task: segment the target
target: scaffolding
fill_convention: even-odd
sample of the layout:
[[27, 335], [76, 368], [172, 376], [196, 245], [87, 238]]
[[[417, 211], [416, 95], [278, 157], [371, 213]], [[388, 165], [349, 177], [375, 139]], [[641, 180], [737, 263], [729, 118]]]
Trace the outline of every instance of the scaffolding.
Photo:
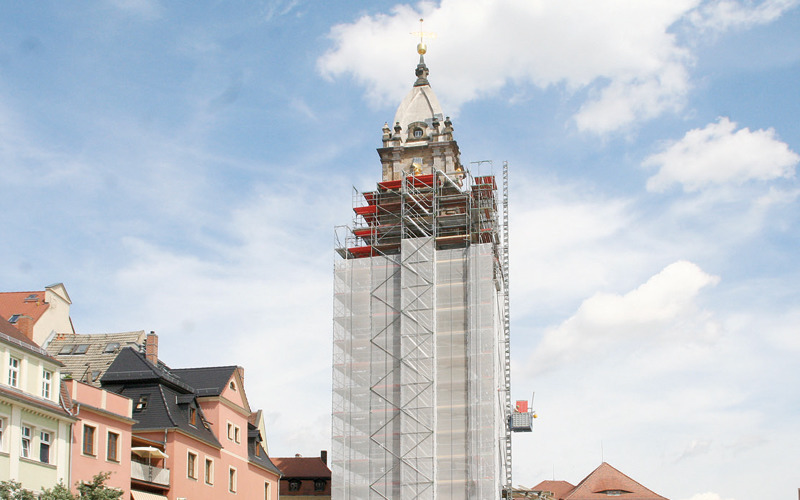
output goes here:
[[503, 164], [502, 212], [498, 213], [498, 190], [494, 175], [472, 176], [467, 169], [448, 174], [436, 169], [429, 175], [408, 175], [399, 180], [379, 182], [375, 191], [361, 193], [353, 189], [353, 224], [335, 228], [335, 250], [341, 258], [334, 265], [333, 440], [331, 458], [333, 499], [432, 499], [497, 498], [511, 486], [510, 397], [508, 294], [507, 164]]

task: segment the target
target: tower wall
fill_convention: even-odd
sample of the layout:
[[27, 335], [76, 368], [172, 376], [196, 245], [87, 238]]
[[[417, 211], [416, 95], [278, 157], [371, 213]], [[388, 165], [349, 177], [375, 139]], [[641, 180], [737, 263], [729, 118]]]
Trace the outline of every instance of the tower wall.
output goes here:
[[497, 498], [504, 479], [500, 442], [504, 432], [502, 397], [498, 391], [502, 378], [502, 280], [496, 279], [496, 245], [487, 243], [446, 250], [433, 250], [433, 238], [404, 239], [400, 255], [341, 260], [335, 265], [333, 443], [331, 457], [334, 499], [403, 498], [444, 499]]

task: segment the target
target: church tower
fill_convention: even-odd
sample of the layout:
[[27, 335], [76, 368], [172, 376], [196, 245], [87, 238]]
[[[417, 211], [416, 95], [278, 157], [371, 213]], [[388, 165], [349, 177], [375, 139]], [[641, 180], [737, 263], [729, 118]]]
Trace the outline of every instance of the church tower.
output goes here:
[[494, 175], [473, 175], [462, 165], [450, 118], [445, 116], [429, 83], [424, 44], [420, 43], [415, 83], [396, 111], [392, 126], [384, 124], [380, 154], [382, 177], [374, 191], [354, 192], [353, 220], [351, 225], [337, 227], [335, 249], [339, 256], [334, 271], [332, 498], [336, 500], [375, 499], [499, 499], [511, 481], [509, 328], [508, 318], [507, 169], [504, 164], [501, 193]]

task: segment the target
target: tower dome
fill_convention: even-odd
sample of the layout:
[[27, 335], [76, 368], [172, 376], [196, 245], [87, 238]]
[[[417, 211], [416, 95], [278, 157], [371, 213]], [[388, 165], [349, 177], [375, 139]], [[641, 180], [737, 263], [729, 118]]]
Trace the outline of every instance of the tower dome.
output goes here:
[[[430, 128], [434, 121], [441, 122], [444, 118], [440, 104], [427, 79], [429, 72], [424, 60], [424, 55], [420, 52], [420, 60], [415, 72], [417, 79], [414, 85], [398, 107], [394, 120], [395, 125], [399, 124], [404, 130], [408, 130], [410, 125], [417, 123], [424, 123]], [[418, 46], [418, 51], [424, 51], [424, 46], [421, 50]]]

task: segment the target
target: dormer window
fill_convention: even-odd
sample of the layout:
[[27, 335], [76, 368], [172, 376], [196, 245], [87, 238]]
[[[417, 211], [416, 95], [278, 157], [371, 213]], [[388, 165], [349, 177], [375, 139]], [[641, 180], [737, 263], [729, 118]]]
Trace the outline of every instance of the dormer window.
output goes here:
[[104, 354], [112, 353], [116, 351], [120, 346], [120, 342], [111, 342], [106, 345], [106, 346], [103, 351]]
[[326, 484], [326, 480], [324, 479], [315, 479], [314, 482], [314, 491], [319, 492], [323, 492], [325, 489]]
[[413, 134], [414, 138], [422, 138], [423, 136], [423, 130], [419, 128], [415, 129], [414, 128]]
[[140, 395], [140, 397], [134, 409], [134, 411], [142, 411], [146, 409], [147, 407], [149, 396], [147, 395]]

